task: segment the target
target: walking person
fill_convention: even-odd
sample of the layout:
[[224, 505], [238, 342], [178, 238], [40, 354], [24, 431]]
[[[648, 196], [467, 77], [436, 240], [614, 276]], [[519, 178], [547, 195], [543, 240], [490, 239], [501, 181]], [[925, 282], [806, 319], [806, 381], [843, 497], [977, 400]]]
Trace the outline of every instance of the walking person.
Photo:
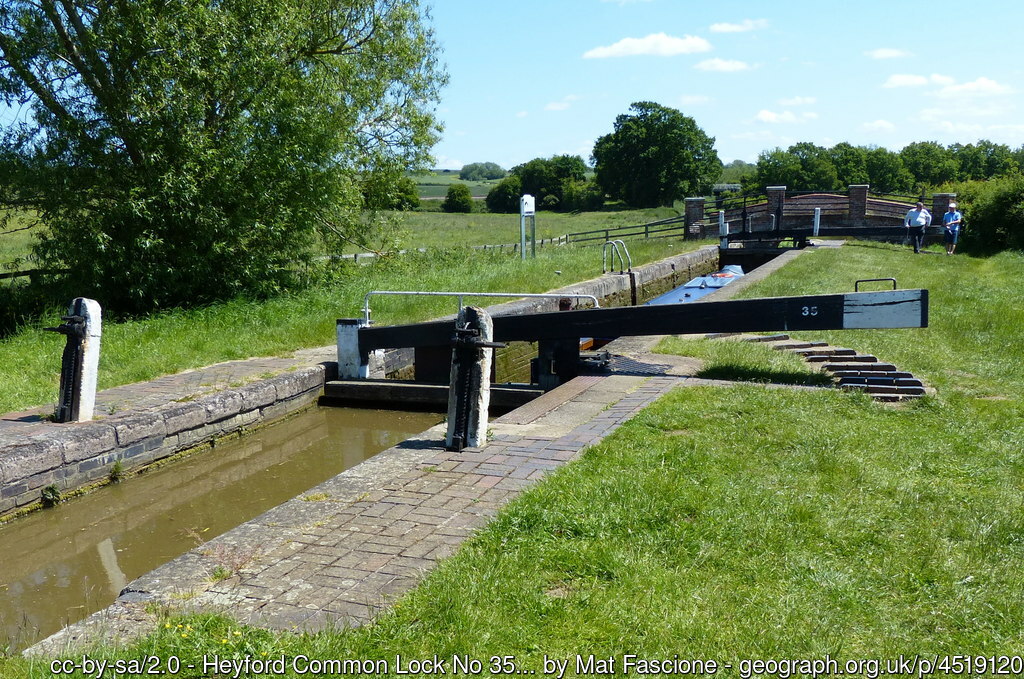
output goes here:
[[931, 225], [932, 217], [930, 213], [924, 206], [923, 202], [916, 202], [916, 207], [907, 212], [904, 221], [908, 236], [911, 240], [913, 245], [915, 254], [919, 254], [922, 248], [927, 227]]
[[946, 255], [950, 256], [954, 254], [962, 221], [962, 215], [957, 209], [957, 204], [954, 202], [950, 202], [947, 212], [943, 216], [943, 225], [945, 229], [944, 235], [944, 239], [946, 247]]

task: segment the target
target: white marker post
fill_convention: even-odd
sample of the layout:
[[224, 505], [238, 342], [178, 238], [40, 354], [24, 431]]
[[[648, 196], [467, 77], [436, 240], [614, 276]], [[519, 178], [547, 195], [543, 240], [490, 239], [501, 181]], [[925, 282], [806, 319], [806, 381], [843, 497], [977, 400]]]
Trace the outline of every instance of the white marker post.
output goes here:
[[536, 233], [535, 200], [533, 195], [525, 194], [521, 197], [520, 204], [520, 245], [521, 259], [526, 260], [526, 221], [529, 217], [531, 224], [531, 244], [532, 254], [535, 258], [535, 237]]
[[821, 208], [817, 206], [814, 210], [813, 233], [813, 237], [818, 237], [820, 228]]
[[365, 361], [359, 349], [359, 329], [368, 325], [364, 319], [337, 319], [336, 324], [338, 364], [338, 379], [350, 379], [367, 378], [369, 374], [368, 356]]
[[725, 210], [719, 210], [719, 224], [720, 246], [721, 249], [728, 249], [728, 241], [727, 237], [729, 233], [729, 226], [725, 219]]

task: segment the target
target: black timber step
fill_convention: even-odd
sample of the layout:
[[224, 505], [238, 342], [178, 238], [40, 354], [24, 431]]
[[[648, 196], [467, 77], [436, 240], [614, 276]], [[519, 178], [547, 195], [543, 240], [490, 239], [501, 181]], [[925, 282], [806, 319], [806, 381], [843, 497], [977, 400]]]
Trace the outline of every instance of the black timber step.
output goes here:
[[896, 372], [897, 370], [895, 366], [891, 364], [878, 362], [870, 363], [846, 362], [840, 363], [826, 363], [823, 367], [823, 369], [830, 372], [856, 370], [862, 370], [880, 372]]
[[776, 335], [760, 336], [745, 338], [744, 341], [751, 342], [779, 342], [789, 340], [792, 338], [787, 334], [774, 334]]
[[839, 380], [839, 386], [855, 385], [876, 386], [920, 387], [924, 387], [923, 383], [920, 379], [912, 378], [876, 377], [844, 377]]
[[[394, 409], [422, 410], [444, 412], [448, 406], [448, 385], [401, 380], [376, 379], [330, 381], [325, 384], [324, 393], [320, 400], [321, 405], [334, 406], [382, 407]], [[544, 394], [543, 390], [531, 385], [492, 385], [490, 391], [490, 409], [496, 412], [506, 412], [521, 406]]]
[[825, 342], [811, 342], [785, 341], [775, 345], [774, 348], [781, 351], [794, 351], [804, 349], [809, 349], [827, 347], [829, 343]]
[[794, 353], [801, 355], [809, 362], [824, 362], [830, 360], [856, 360], [857, 352], [851, 349], [829, 348], [815, 350], [802, 350]]
[[912, 373], [901, 371], [890, 372], [880, 371], [858, 370], [837, 370], [832, 372], [833, 376], [839, 379], [850, 377], [881, 378], [912, 379], [914, 377]]

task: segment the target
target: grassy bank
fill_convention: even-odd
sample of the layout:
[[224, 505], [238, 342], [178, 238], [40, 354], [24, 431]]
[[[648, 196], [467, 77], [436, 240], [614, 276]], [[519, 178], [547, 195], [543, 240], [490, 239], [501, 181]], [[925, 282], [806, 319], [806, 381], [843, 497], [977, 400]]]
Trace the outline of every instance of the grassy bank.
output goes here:
[[[436, 251], [353, 268], [333, 285], [323, 285], [295, 294], [259, 302], [236, 300], [199, 309], [173, 312], [141, 320], [104, 324], [98, 388], [102, 389], [229, 360], [258, 356], [282, 355], [296, 349], [330, 344], [334, 341], [336, 317], [360, 317], [364, 294], [370, 290], [450, 290], [520, 292], [541, 292], [601, 275], [600, 248], [563, 247], [543, 249], [536, 259], [523, 261], [508, 254], [472, 252], [466, 250]], [[36, 326], [0, 342], [0, 413], [52, 402], [56, 398], [63, 338], [40, 328], [58, 324], [61, 310], [55, 310]], [[380, 323], [410, 322], [454, 313], [454, 300], [443, 298], [383, 297], [373, 299], [373, 318]], [[660, 240], [630, 245], [634, 263], [648, 262], [704, 245]]]
[[[833, 292], [853, 289], [853, 280], [894, 275], [902, 287], [927, 287], [932, 297], [928, 329], [814, 333], [812, 337], [870, 352], [911, 371], [939, 389], [936, 396], [894, 407], [835, 390], [793, 391], [751, 385], [677, 390], [524, 495], [375, 624], [356, 631], [296, 636], [251, 629], [209, 616], [170, 619], [155, 635], [126, 650], [99, 649], [100, 657], [135, 658], [148, 654], [194, 660], [202, 655], [382, 659], [467, 655], [488, 665], [492, 655], [513, 655], [519, 669], [542, 671], [544, 658], [607, 657], [631, 653], [646, 658], [704, 658], [735, 664], [744, 659], [819, 658], [896, 660], [899, 654], [1019, 654], [1024, 645], [1024, 454], [1019, 284], [1024, 274], [1024, 256], [1008, 253], [989, 259], [915, 255], [888, 246], [858, 244], [807, 254], [747, 292], [747, 296]], [[47, 666], [7, 661], [8, 675], [48, 676]], [[738, 361], [706, 352], [710, 363], [727, 366]]]
[[[396, 214], [404, 233], [403, 242], [409, 247], [449, 247], [453, 245], [489, 245], [518, 243], [520, 235], [520, 220], [517, 214], [474, 213], [470, 214], [452, 214], [440, 212], [404, 212]], [[608, 228], [629, 227], [677, 216], [679, 212], [673, 208], [656, 208], [652, 209], [569, 213], [541, 212], [536, 215], [536, 235], [538, 240], [557, 237], [568, 233]]]

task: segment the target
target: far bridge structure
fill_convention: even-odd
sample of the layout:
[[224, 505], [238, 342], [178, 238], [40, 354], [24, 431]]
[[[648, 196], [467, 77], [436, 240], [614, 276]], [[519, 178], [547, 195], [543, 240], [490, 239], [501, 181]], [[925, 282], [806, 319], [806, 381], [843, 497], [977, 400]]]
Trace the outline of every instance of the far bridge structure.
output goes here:
[[762, 194], [719, 194], [710, 199], [703, 197], [686, 199], [686, 221], [689, 232], [706, 238], [719, 236], [721, 244], [720, 264], [740, 263], [746, 266], [757, 265], [779, 254], [779, 248], [804, 248], [812, 237], [832, 237], [902, 241], [907, 235], [904, 226], [905, 215], [919, 200], [932, 212], [933, 223], [926, 235], [931, 238], [941, 235], [941, 216], [956, 197], [955, 193], [936, 193], [929, 197], [871, 193], [869, 184], [850, 185], [846, 191], [789, 191], [786, 186], [768, 186]]

